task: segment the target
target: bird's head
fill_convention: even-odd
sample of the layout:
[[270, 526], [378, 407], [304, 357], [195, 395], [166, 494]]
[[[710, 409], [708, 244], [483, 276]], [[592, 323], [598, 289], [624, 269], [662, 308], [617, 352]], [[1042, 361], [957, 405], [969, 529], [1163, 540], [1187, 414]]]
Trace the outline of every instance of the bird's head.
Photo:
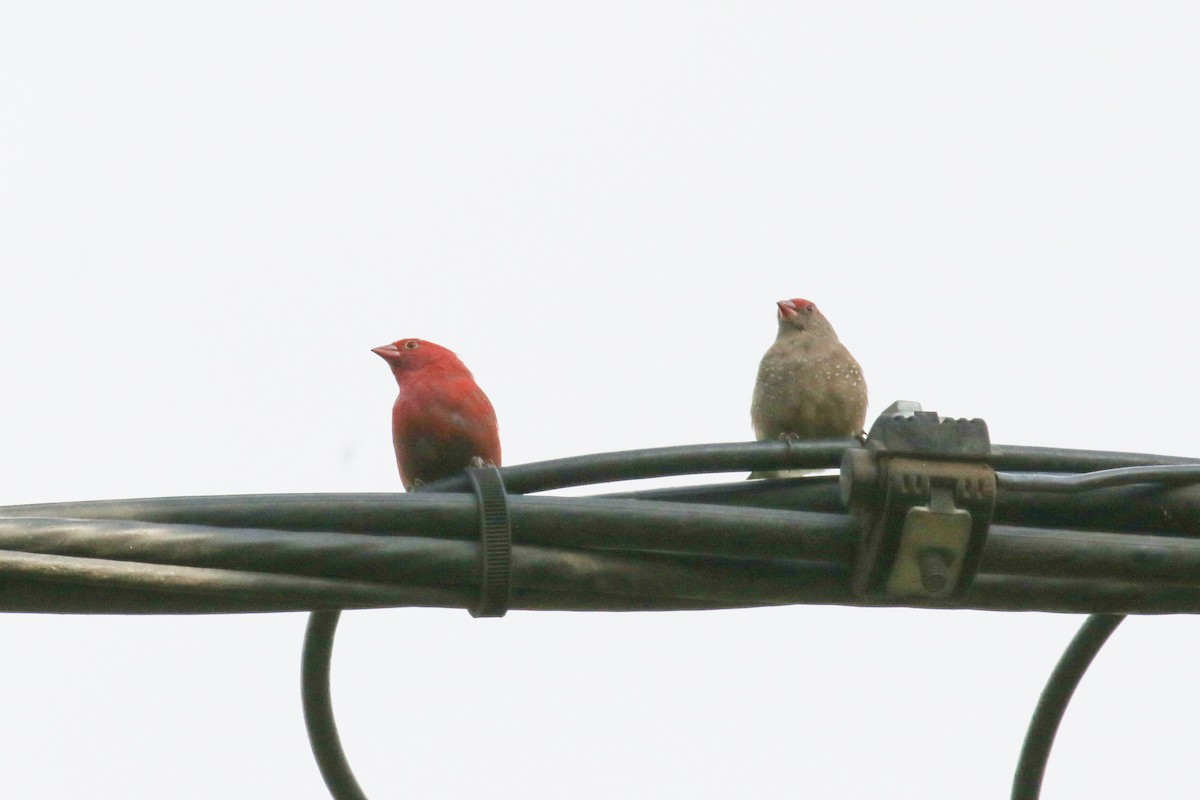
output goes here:
[[814, 303], [801, 297], [777, 301], [777, 314], [780, 333], [795, 331], [806, 331], [811, 332], [828, 331], [832, 333], [833, 328]]
[[373, 348], [372, 352], [384, 359], [398, 379], [404, 374], [434, 366], [451, 368], [462, 367], [462, 363], [452, 351], [435, 343], [416, 338], [399, 339], [392, 343]]

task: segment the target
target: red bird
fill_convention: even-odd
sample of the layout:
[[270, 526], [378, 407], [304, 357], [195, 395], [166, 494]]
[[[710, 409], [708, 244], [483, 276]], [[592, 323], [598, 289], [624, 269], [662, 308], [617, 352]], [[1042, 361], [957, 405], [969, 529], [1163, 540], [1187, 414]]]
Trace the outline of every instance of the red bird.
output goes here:
[[501, 453], [496, 416], [492, 405], [467, 368], [452, 351], [434, 343], [410, 337], [371, 350], [387, 361], [399, 386], [399, 393], [393, 407], [392, 424], [394, 445], [399, 473], [405, 489], [410, 491], [426, 483], [454, 475], [469, 466], [501, 465]]

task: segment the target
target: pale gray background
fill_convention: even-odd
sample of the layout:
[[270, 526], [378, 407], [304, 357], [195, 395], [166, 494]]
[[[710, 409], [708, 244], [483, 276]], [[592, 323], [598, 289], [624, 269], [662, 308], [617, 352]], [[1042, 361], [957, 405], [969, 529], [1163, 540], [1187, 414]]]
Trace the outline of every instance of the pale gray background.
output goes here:
[[[749, 439], [749, 397], [757, 361], [774, 336], [774, 299], [801, 295], [819, 302], [866, 370], [873, 416], [898, 397], [950, 415], [985, 417], [997, 442], [1198, 455], [1194, 361], [1200, 205], [1200, 33], [1189, 3], [304, 3], [11, 3], [0, 8], [0, 259], [3, 275], [0, 503], [186, 494], [398, 490], [388, 425], [395, 384], [370, 347], [417, 335], [456, 349], [496, 404], [508, 464], [624, 448]], [[515, 613], [500, 621], [473, 621], [464, 611], [398, 610], [347, 614], [334, 658], [335, 700], [350, 756], [370, 797], [464, 798], [498, 781], [505, 795], [538, 798], [1006, 797], [1022, 734], [1040, 688], [1080, 617], [797, 607], [771, 610], [650, 615]], [[299, 703], [298, 662], [303, 615], [193, 618], [0, 616], [0, 786], [9, 797], [325, 798], [306, 742]], [[1198, 626], [1189, 617], [1130, 620], [1101, 654], [1066, 719], [1047, 777], [1045, 797], [1193, 796]], [[485, 739], [482, 720], [507, 720], [508, 740]], [[485, 695], [482, 663], [505, 694]]]

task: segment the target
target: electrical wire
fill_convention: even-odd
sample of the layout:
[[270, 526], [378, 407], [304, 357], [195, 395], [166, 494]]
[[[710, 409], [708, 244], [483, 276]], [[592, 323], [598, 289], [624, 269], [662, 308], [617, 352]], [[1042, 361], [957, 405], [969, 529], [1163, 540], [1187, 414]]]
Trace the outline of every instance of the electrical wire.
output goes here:
[[1063, 716], [1076, 688], [1096, 655], [1112, 633], [1125, 618], [1121, 615], [1093, 615], [1086, 620], [1061, 657], [1039, 699], [1030, 723], [1015, 772], [1011, 799], [1016, 800], [1037, 800], [1051, 749]]
[[302, 655], [302, 703], [306, 727], [312, 751], [326, 785], [334, 800], [367, 800], [347, 760], [341, 742], [332, 705], [330, 675], [333, 646], [340, 610], [311, 613], [306, 629]]
[[[423, 492], [416, 494], [300, 495], [169, 498], [13, 506], [0, 511], [0, 610], [118, 613], [198, 612], [283, 610], [392, 605], [468, 606], [474, 590], [478, 516], [471, 494]], [[844, 511], [832, 477], [752, 481], [584, 497], [509, 496], [515, 548], [513, 608], [592, 610], [722, 608], [791, 603], [876, 604], [851, 595], [843, 581], [855, 558], [859, 523]], [[1090, 492], [1015, 491], [1003, 480], [976, 587], [952, 607], [1143, 613], [1198, 610], [1200, 486], [1146, 485], [1147, 474], [1174, 480], [1199, 468], [1194, 463], [1155, 456], [996, 446], [993, 460], [1048, 471], [1081, 466], [1103, 466]], [[559, 487], [571, 481], [554, 477], [557, 464], [571, 480], [727, 468], [751, 451], [753, 465], [828, 466], [845, 442], [708, 445], [636, 451], [631, 469], [622, 469], [619, 453], [506, 468], [525, 488]], [[946, 608], [946, 602], [900, 599], [895, 604]], [[53, 580], [66, 588], [60, 593], [42, 591], [37, 583]], [[60, 560], [31, 559], [22, 552]]]
[[1000, 488], [1013, 491], [1052, 492], [1078, 492], [1110, 487], [1145, 483], [1168, 484], [1168, 485], [1200, 483], [1200, 465], [1159, 465], [1155, 466], [1137, 466], [1102, 470], [1077, 474], [1025, 473], [996, 472], [997, 483]]
[[[734, 482], [574, 497], [525, 495], [590, 484], [701, 473], [837, 468], [847, 450], [863, 446], [853, 440], [716, 444], [607, 453], [502, 468], [513, 539], [511, 609], [627, 610], [725, 608], [803, 603], [1105, 613], [1088, 621], [1068, 650], [1042, 696], [1014, 784], [1014, 798], [1036, 797], [1053, 736], [1074, 686], [1123, 613], [1200, 613], [1200, 485], [1200, 460], [1164, 456], [995, 445], [987, 461], [998, 472], [998, 496], [978, 573], [964, 596], [955, 598], [859, 597], [848, 588], [859, 541], [859, 521], [845, 512], [836, 476]], [[336, 800], [364, 799], [339, 743], [329, 688], [330, 659], [340, 609], [391, 606], [474, 607], [478, 593], [478, 512], [465, 475], [427, 485], [418, 494], [270, 495], [162, 498], [0, 507], [0, 610], [87, 613], [211, 613], [313, 610], [304, 645], [302, 684], [306, 722], [323, 777]]]
[[[98, 519], [31, 517], [0, 517], [0, 575], [120, 590], [187, 594], [198, 598], [197, 611], [228, 610], [248, 611], [401, 605], [467, 607], [477, 586], [474, 497], [421, 494], [380, 496], [389, 513], [352, 533]], [[792, 603], [877, 604], [851, 594], [845, 579], [855, 560], [858, 523], [847, 514], [588, 497], [511, 497], [509, 504], [514, 533], [513, 608], [580, 610], [719, 608]], [[956, 600], [895, 599], [896, 605], [1073, 612], [1114, 611], [1134, 613], [1185, 612], [1200, 609], [1200, 538], [1172, 530], [1169, 535], [1007, 525], [998, 521], [991, 527], [974, 589]], [[238, 524], [303, 517], [307, 528], [349, 527], [373, 495], [279, 496], [266, 505], [261, 497], [136, 501], [136, 513], [154, 519], [200, 519], [211, 499], [225, 522]], [[31, 608], [29, 593], [0, 581], [0, 609], [64, 611], [63, 607]], [[92, 612], [147, 613], [124, 604], [118, 610], [97, 606]], [[22, 512], [44, 514], [57, 509], [40, 505]], [[80, 594], [67, 595], [71, 610], [77, 611]]]
[[[619, 481], [692, 474], [807, 468], [836, 467], [846, 449], [862, 446], [857, 439], [795, 442], [781, 441], [707, 444], [608, 452], [499, 468], [509, 494], [526, 494], [570, 487]], [[422, 486], [421, 492], [469, 491], [471, 487], [465, 473]]]

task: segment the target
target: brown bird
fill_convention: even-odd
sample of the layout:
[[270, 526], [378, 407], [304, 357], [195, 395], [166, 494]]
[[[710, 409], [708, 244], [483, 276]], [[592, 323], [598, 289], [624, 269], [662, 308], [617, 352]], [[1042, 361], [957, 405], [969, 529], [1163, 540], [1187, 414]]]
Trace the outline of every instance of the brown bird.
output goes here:
[[[863, 431], [867, 405], [867, 387], [860, 365], [839, 340], [831, 324], [812, 302], [798, 298], [778, 301], [778, 331], [776, 339], [760, 362], [751, 408], [751, 420], [757, 440], [808, 440], [859, 436]], [[750, 477], [782, 477], [789, 472], [756, 472]]]

